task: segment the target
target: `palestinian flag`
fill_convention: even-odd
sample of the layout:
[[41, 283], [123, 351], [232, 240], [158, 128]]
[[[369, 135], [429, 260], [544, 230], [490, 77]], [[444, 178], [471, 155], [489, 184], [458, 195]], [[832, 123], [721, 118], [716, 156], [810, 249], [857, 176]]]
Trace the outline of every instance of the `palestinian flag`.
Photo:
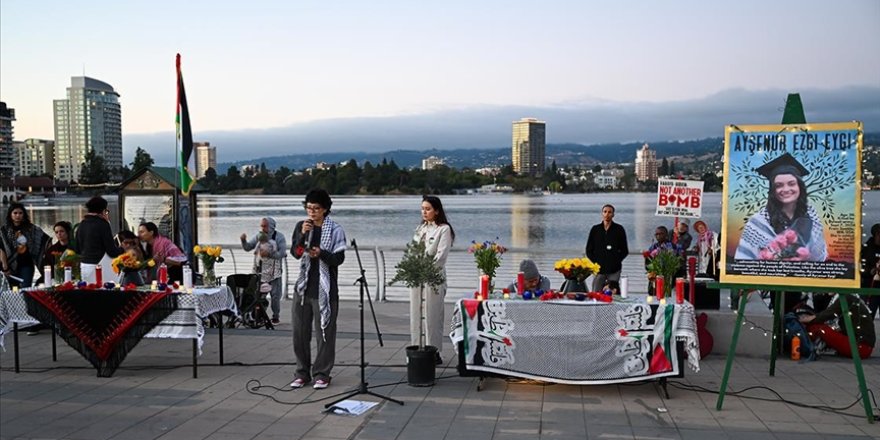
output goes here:
[[181, 57], [178, 53], [176, 57], [177, 87], [176, 126], [177, 144], [179, 148], [179, 159], [180, 190], [183, 195], [188, 195], [195, 182], [189, 170], [189, 164], [193, 151], [193, 142], [192, 133], [183, 79], [181, 69]]

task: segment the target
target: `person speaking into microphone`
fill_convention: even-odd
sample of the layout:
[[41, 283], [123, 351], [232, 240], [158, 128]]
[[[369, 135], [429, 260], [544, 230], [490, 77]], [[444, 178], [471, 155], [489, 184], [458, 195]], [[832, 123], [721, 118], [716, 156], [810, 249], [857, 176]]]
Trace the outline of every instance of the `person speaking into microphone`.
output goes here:
[[[297, 367], [291, 387], [300, 388], [314, 380], [313, 389], [323, 389], [329, 385], [335, 360], [336, 324], [338, 312], [338, 267], [345, 261], [346, 239], [344, 229], [329, 217], [332, 201], [326, 190], [314, 189], [307, 193], [303, 204], [308, 218], [297, 223], [292, 234], [291, 255], [300, 261], [300, 273], [295, 283], [292, 314], [293, 330], [293, 346]], [[310, 348], [313, 326], [317, 333], [317, 352], [313, 363]]]

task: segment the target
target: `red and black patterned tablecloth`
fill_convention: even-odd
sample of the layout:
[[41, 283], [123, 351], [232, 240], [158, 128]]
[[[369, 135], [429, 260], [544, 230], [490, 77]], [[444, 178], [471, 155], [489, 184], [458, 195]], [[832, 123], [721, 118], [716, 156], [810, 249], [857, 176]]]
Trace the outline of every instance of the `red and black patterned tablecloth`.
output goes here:
[[149, 331], [171, 314], [177, 307], [177, 295], [163, 292], [124, 290], [32, 290], [24, 293], [28, 314], [45, 324], [52, 326], [65, 341], [96, 368], [99, 377], [110, 377], [129, 353]]

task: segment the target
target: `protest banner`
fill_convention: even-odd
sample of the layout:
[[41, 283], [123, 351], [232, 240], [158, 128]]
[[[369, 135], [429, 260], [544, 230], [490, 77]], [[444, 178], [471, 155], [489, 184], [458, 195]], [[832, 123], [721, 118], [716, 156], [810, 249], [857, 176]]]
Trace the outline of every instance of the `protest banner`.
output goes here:
[[702, 209], [703, 181], [673, 180], [675, 179], [658, 179], [658, 189], [657, 206], [655, 215], [659, 216], [700, 218]]

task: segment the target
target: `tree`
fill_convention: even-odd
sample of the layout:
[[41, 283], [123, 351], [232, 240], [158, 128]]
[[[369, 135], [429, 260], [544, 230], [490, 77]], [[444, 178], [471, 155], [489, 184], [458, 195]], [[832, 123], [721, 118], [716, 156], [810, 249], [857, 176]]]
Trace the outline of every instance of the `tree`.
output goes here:
[[660, 166], [658, 170], [658, 175], [661, 176], [665, 176], [669, 175], [669, 163], [666, 158], [663, 158], [663, 159]]
[[596, 164], [598, 165], [593, 166], [592, 171], [594, 173], [599, 173], [602, 171], [602, 167], [600, 164]]
[[106, 182], [108, 181], [109, 171], [107, 168], [103, 157], [96, 155], [93, 149], [87, 152], [85, 158], [85, 162], [82, 162], [79, 183], [86, 184], [93, 184]]
[[154, 165], [154, 161], [149, 153], [145, 150], [138, 146], [136, 149], [135, 156], [131, 164], [131, 170], [135, 172], [143, 168], [149, 167]]

